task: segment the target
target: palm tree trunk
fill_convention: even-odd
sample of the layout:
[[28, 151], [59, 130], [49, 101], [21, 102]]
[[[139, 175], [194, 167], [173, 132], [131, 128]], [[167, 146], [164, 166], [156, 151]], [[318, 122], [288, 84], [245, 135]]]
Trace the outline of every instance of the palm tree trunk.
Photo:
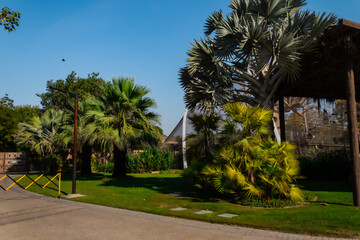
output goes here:
[[210, 154], [209, 153], [209, 149], [208, 145], [209, 146], [208, 134], [205, 129], [204, 134], [204, 144], [205, 142], [204, 149], [206, 161], [207, 159], [209, 162], [209, 158], [208, 160]]
[[113, 150], [114, 158], [114, 166], [113, 177], [119, 177], [126, 176], [127, 168], [126, 170], [127, 154], [127, 148], [121, 149], [117, 148], [119, 147], [114, 146], [114, 152]]
[[92, 173], [91, 169], [91, 165], [92, 147], [87, 143], [85, 143], [82, 147], [82, 153], [81, 155], [82, 159], [81, 174], [90, 174]]
[[54, 175], [57, 173], [58, 167], [57, 162], [53, 154], [49, 155], [51, 156], [50, 165], [50, 172], [53, 176]]

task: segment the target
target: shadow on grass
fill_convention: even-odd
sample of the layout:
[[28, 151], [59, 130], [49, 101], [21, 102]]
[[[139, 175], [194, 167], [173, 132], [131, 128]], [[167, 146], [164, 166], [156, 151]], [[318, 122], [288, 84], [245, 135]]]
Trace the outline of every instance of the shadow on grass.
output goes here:
[[328, 204], [342, 206], [352, 206], [352, 183], [345, 181], [322, 181], [306, 180], [302, 180], [297, 182], [301, 187], [303, 189], [307, 191], [311, 191], [313, 195], [314, 194], [320, 196], [319, 200], [312, 201], [312, 203], [324, 205]]
[[115, 178], [109, 177], [100, 186], [112, 186], [126, 188], [145, 188], [164, 194], [169, 194], [180, 199], [184, 199], [189, 200], [195, 202], [216, 202], [220, 201], [219, 197], [215, 194], [202, 191], [199, 192], [193, 185], [193, 184], [185, 180], [181, 177], [170, 177], [158, 175], [155, 177], [136, 177], [127, 175], [129, 176], [119, 178]]
[[321, 201], [312, 201], [312, 203], [323, 204], [335, 205], [342, 206], [354, 206], [351, 204], [346, 204], [337, 202]]
[[[100, 186], [108, 187], [131, 188], [144, 188], [164, 194], [171, 194], [175, 193], [173, 197], [183, 198], [195, 202], [217, 202], [221, 200], [230, 201], [231, 197], [219, 196], [214, 193], [209, 193], [204, 191], [200, 191], [194, 188], [192, 184], [188, 182], [181, 177], [171, 177], [159, 175], [150, 176], [146, 177], [139, 175], [139, 177], [131, 175], [127, 175], [126, 177], [114, 178], [109, 175], [98, 173], [86, 175], [78, 175], [76, 180], [83, 181], [95, 181], [93, 180], [101, 181]], [[300, 180], [297, 183], [305, 190], [315, 192], [347, 192], [352, 193], [351, 183], [342, 181], [322, 181]], [[334, 205], [351, 206], [351, 204], [344, 204], [334, 199], [334, 201], [316, 201], [313, 203], [325, 203]], [[63, 174], [63, 180], [68, 181], [72, 180], [72, 174]]]
[[168, 177], [159, 175], [155, 177], [139, 177], [129, 176], [117, 178], [108, 177], [103, 181], [102, 186], [112, 186], [126, 188], [145, 188], [153, 190], [161, 193], [166, 194], [177, 192], [187, 192], [191, 191], [191, 187], [180, 177], [176, 178], [172, 177]]
[[[181, 177], [171, 177], [159, 175], [152, 177], [139, 177], [128, 175], [124, 177], [114, 178], [110, 176], [102, 174], [92, 174], [90, 175], [80, 176], [76, 179], [83, 181], [89, 181], [98, 180], [102, 182], [100, 186], [108, 187], [131, 188], [144, 188], [164, 194], [173, 194], [174, 197], [185, 198], [194, 202], [216, 202], [220, 200], [214, 196], [204, 192], [196, 192], [192, 184], [188, 182]], [[71, 175], [65, 175], [64, 180], [71, 180]]]
[[[80, 174], [77, 174], [76, 179], [82, 181], [87, 181], [100, 180], [107, 176], [101, 173], [94, 173], [92, 174], [88, 174], [84, 175]], [[70, 173], [63, 173], [62, 176], [62, 180], [67, 181], [72, 181], [72, 174]]]

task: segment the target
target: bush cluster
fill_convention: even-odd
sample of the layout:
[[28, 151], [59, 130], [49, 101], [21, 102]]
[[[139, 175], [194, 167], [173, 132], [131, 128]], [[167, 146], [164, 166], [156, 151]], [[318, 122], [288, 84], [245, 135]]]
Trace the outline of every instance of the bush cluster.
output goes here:
[[95, 169], [97, 172], [112, 173], [114, 169], [114, 163], [111, 162], [107, 164], [97, 164], [95, 165]]
[[[219, 194], [227, 195], [244, 202], [253, 199], [257, 199], [261, 202], [268, 199], [281, 199], [271, 204], [279, 205], [283, 200], [299, 201], [303, 200], [303, 193], [300, 188], [296, 185], [296, 180], [299, 174], [299, 164], [294, 153], [295, 146], [287, 142], [279, 144], [270, 137], [269, 123], [271, 122], [273, 114], [271, 110], [260, 108], [259, 106], [251, 107], [238, 103], [232, 103], [224, 106], [223, 109], [226, 117], [222, 130], [219, 135], [219, 146], [215, 147], [207, 144], [209, 149], [216, 149], [209, 154], [203, 154], [204, 157], [191, 163], [190, 167], [184, 172], [183, 176], [189, 180], [193, 181], [199, 188]], [[200, 146], [206, 146], [207, 138], [202, 138], [205, 143], [201, 145], [196, 143], [195, 147]], [[196, 154], [192, 157], [196, 160]]]
[[308, 149], [304, 156], [299, 159], [300, 167], [301, 171], [301, 175], [308, 179], [315, 180], [348, 180], [351, 175], [351, 163], [348, 152], [344, 149], [326, 150], [312, 149]]
[[138, 173], [155, 171], [166, 170], [172, 167], [174, 161], [174, 157], [171, 151], [167, 150], [163, 151], [156, 147], [151, 147], [146, 149], [142, 152], [136, 156], [132, 156], [128, 155], [127, 164], [127, 168], [129, 172], [134, 173]]
[[[174, 159], [173, 153], [169, 150], [163, 151], [156, 147], [151, 147], [146, 149], [142, 152], [137, 155], [131, 156], [133, 155], [127, 155], [127, 171], [130, 173], [139, 173], [164, 170], [170, 169], [173, 165]], [[99, 172], [112, 173], [114, 168], [114, 163], [110, 163], [106, 164], [97, 164], [94, 169]]]

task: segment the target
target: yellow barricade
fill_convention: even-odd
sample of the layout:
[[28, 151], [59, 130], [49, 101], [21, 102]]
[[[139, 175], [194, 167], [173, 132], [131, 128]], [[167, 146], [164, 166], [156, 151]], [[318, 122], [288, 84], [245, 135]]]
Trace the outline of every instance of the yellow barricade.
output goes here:
[[17, 183], [21, 181], [26, 175], [23, 176], [16, 181], [7, 188], [5, 189], [6, 191], [10, 189], [12, 187]]
[[[42, 185], [42, 189], [43, 189], [47, 186], [52, 182], [54, 185], [58, 187], [58, 197], [60, 197], [61, 191], [61, 173], [59, 173], [56, 175], [43, 186]], [[0, 179], [0, 182], [6, 178], [7, 177], [13, 181], [13, 183], [9, 186], [6, 189], [0, 186], [3, 190], [7, 191], [14, 186], [14, 185], [19, 183], [24, 177], [28, 176], [27, 174], [26, 174], [22, 176], [17, 180], [16, 181], [12, 178], [6, 174]], [[32, 185], [37, 182], [40, 178], [44, 176], [44, 174], [41, 174], [41, 175], [34, 180], [33, 180], [29, 177], [28, 178], [32, 181], [29, 185], [24, 188], [25, 190], [29, 188]], [[59, 181], [59, 186], [56, 185], [53, 181], [57, 176]], [[40, 185], [38, 184], [37, 184], [38, 186]]]
[[31, 182], [33, 183], [30, 183], [26, 188], [25, 186], [25, 190], [31, 186], [33, 184], [37, 182], [36, 181], [40, 179], [44, 174], [41, 174], [40, 176], [33, 181]]

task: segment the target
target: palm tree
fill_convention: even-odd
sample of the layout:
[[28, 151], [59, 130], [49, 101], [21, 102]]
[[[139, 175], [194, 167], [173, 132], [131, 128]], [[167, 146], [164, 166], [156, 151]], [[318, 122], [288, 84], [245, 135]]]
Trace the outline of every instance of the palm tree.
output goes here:
[[272, 111], [255, 107], [247, 107], [239, 103], [227, 104], [224, 109], [229, 119], [226, 125], [224, 134], [229, 141], [225, 144], [219, 154], [220, 157], [203, 168], [202, 173], [204, 181], [207, 186], [213, 186], [216, 191], [223, 193], [230, 193], [241, 199], [260, 198], [267, 198], [272, 197], [298, 200], [302, 200], [302, 193], [300, 189], [294, 185], [294, 181], [299, 172], [298, 162], [295, 157], [294, 150], [296, 147], [286, 142], [279, 144], [269, 137], [268, 123], [272, 117]]
[[222, 11], [215, 11], [208, 17], [205, 27], [205, 39], [196, 40], [188, 51], [187, 67], [180, 70], [180, 82], [185, 92], [186, 105], [190, 108], [211, 108], [224, 105], [228, 102], [240, 102], [272, 108], [274, 104], [274, 97], [281, 83], [292, 83], [300, 78], [301, 58], [304, 53], [315, 52], [314, 39], [318, 36], [329, 26], [338, 20], [333, 14], [329, 15], [299, 10], [306, 5], [306, 0], [232, 0], [230, 4], [231, 12], [225, 16]]
[[158, 121], [158, 115], [153, 112], [149, 111], [149, 108], [155, 107], [155, 102], [146, 96], [150, 91], [145, 87], [134, 84], [134, 80], [130, 78], [122, 78], [118, 79], [114, 78], [111, 83], [105, 84], [96, 99], [88, 99], [87, 103], [91, 106], [89, 111], [86, 114], [87, 123], [84, 129], [84, 137], [92, 144], [97, 143], [104, 149], [113, 150], [114, 168], [113, 177], [126, 176], [126, 157], [128, 150], [134, 142], [138, 142], [156, 140], [160, 139], [159, 129], [153, 125]]
[[192, 159], [200, 160], [204, 158], [209, 161], [212, 160], [212, 153], [214, 149], [215, 145], [215, 132], [219, 129], [220, 125], [221, 117], [215, 114], [211, 113], [209, 114], [195, 114], [189, 117], [195, 132], [195, 134], [192, 134], [187, 137], [188, 143], [189, 148], [187, 150], [187, 154], [191, 156]]
[[[91, 159], [93, 147], [88, 141], [86, 137], [86, 133], [84, 132], [86, 124], [87, 124], [85, 116], [86, 111], [91, 106], [84, 104], [84, 100], [78, 102], [78, 147], [77, 152], [79, 150], [82, 162], [81, 169], [81, 174], [85, 175], [92, 173], [91, 168]], [[61, 144], [64, 145], [64, 148], [71, 149], [73, 148], [74, 140], [74, 105], [70, 104], [66, 110], [65, 108], [64, 114], [64, 118], [59, 137], [61, 140]], [[86, 97], [82, 98], [86, 100]]]
[[41, 117], [37, 116], [32, 119], [30, 123], [19, 123], [19, 132], [15, 136], [15, 141], [17, 145], [25, 145], [29, 146], [31, 151], [33, 151], [42, 156], [49, 154], [51, 158], [51, 172], [54, 173], [57, 171], [57, 164], [54, 157], [57, 149], [59, 140], [58, 138], [58, 134], [60, 130], [63, 118], [63, 111], [50, 109], [43, 113]]

